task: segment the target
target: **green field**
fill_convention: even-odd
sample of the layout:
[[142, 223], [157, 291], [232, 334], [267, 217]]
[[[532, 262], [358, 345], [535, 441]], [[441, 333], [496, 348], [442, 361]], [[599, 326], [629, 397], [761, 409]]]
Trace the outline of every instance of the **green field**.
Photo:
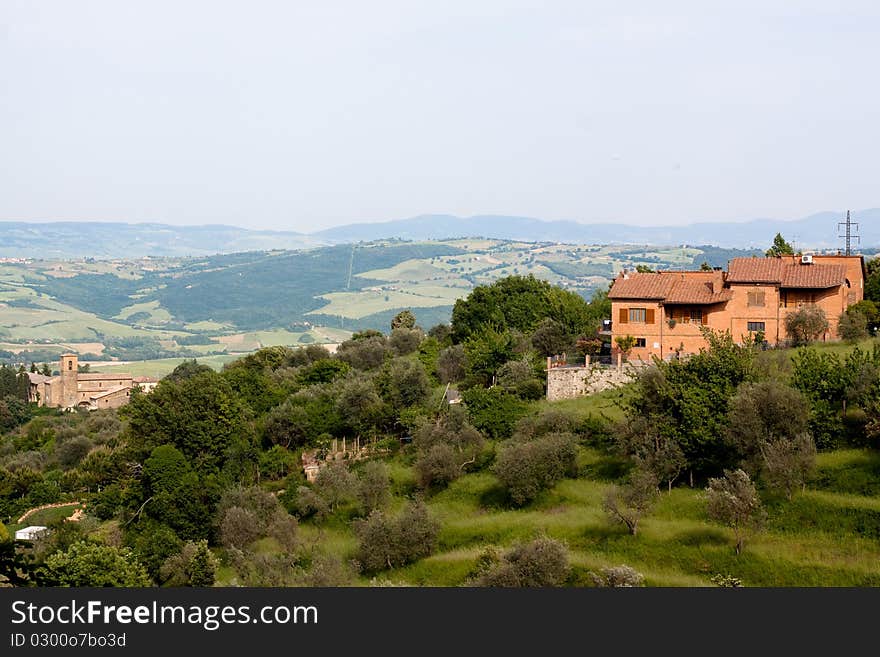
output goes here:
[[[117, 363], [102, 361], [94, 361], [89, 363], [91, 372], [122, 372], [129, 373], [135, 376], [148, 376], [160, 378], [170, 373], [178, 365], [189, 359], [179, 358], [168, 358], [143, 361]], [[227, 355], [223, 354], [197, 358], [198, 362], [209, 366], [216, 370], [220, 370], [225, 364], [237, 359], [241, 355]]]

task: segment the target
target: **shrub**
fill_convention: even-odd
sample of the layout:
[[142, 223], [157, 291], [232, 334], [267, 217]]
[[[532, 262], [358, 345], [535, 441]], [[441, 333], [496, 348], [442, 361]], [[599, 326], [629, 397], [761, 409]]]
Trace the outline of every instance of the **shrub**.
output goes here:
[[787, 335], [795, 346], [810, 344], [828, 330], [829, 324], [825, 312], [820, 307], [813, 305], [805, 305], [785, 316], [785, 326]]
[[435, 550], [440, 523], [430, 517], [424, 504], [417, 502], [408, 505], [400, 516], [396, 518], [389, 517], [381, 511], [373, 511], [366, 519], [355, 521], [352, 525], [359, 540], [356, 558], [362, 570], [368, 573], [401, 566], [429, 555]]
[[541, 537], [530, 542], [517, 545], [503, 556], [500, 562], [493, 566], [489, 566], [478, 581], [479, 585], [490, 587], [561, 587], [566, 581], [570, 571], [567, 550], [564, 544], [551, 538]]
[[547, 435], [528, 442], [510, 441], [501, 448], [494, 467], [494, 472], [506, 489], [514, 505], [522, 505], [532, 500], [541, 492], [549, 488], [566, 476], [573, 476], [576, 470], [576, 453], [574, 435], [565, 433]]
[[631, 567], [626, 565], [615, 566], [601, 569], [599, 573], [590, 573], [592, 580], [597, 587], [621, 588], [640, 587], [644, 585], [644, 576], [640, 573]]

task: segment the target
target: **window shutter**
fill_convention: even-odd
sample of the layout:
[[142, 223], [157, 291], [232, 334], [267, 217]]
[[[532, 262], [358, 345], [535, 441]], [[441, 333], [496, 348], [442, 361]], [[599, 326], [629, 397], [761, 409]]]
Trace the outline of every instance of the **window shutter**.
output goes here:
[[649, 324], [653, 324], [655, 320], [655, 310], [653, 309], [647, 309], [646, 312], [646, 323]]
[[624, 308], [619, 309], [619, 323], [624, 324], [628, 323], [628, 309]]
[[707, 323], [708, 317], [708, 313], [704, 311], [702, 313], [701, 321], [702, 325], [706, 325]]

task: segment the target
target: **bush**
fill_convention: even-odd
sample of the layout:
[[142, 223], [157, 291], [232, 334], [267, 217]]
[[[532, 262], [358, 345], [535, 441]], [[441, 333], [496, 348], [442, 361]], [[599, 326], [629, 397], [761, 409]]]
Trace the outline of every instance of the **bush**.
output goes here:
[[459, 344], [450, 346], [440, 351], [437, 364], [437, 373], [441, 383], [445, 384], [460, 381], [465, 377], [466, 358], [463, 344]]
[[501, 447], [493, 470], [506, 489], [513, 503], [519, 506], [528, 502], [566, 476], [573, 476], [576, 472], [576, 452], [574, 435], [565, 433], [547, 435], [541, 438], [526, 442], [512, 440]]
[[857, 311], [847, 311], [840, 315], [837, 329], [837, 333], [840, 338], [849, 342], [857, 342], [869, 336], [868, 327], [868, 321], [865, 315]]
[[543, 536], [530, 542], [518, 545], [504, 555], [500, 563], [488, 569], [478, 581], [479, 585], [490, 587], [561, 587], [567, 580], [570, 570], [566, 546], [558, 541]]
[[602, 568], [599, 573], [591, 573], [591, 578], [597, 587], [623, 588], [636, 587], [641, 587], [644, 583], [644, 576], [631, 567], [626, 565], [622, 565], [615, 567]]
[[400, 327], [401, 328], [393, 328], [388, 344], [398, 356], [404, 356], [412, 353], [417, 350], [424, 336], [421, 329]]
[[354, 530], [359, 540], [356, 558], [363, 572], [369, 573], [397, 567], [410, 563], [431, 554], [435, 550], [440, 523], [430, 517], [424, 504], [417, 502], [408, 505], [399, 517], [392, 518], [379, 511], [374, 511], [365, 519], [353, 522]]
[[527, 413], [527, 407], [521, 400], [498, 387], [489, 389], [473, 388], [464, 392], [462, 396], [471, 423], [486, 436], [495, 439], [509, 438], [512, 434], [518, 420]]
[[786, 332], [793, 345], [798, 346], [809, 344], [817, 339], [828, 330], [829, 324], [825, 312], [820, 307], [813, 305], [806, 305], [788, 314], [785, 318], [785, 324]]
[[63, 551], [58, 551], [47, 558], [45, 565], [41, 571], [41, 578], [44, 585], [66, 587], [147, 587], [151, 585], [151, 580], [145, 568], [136, 558], [133, 552], [127, 548], [117, 548], [84, 541], [79, 541]]

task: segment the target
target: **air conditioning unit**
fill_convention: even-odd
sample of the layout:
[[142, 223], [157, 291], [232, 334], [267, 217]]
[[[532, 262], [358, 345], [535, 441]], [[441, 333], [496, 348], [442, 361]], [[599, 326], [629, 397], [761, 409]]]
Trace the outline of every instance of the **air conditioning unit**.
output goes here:
[[801, 264], [812, 264], [813, 262], [813, 256], [811, 255], [802, 255], [801, 258]]

